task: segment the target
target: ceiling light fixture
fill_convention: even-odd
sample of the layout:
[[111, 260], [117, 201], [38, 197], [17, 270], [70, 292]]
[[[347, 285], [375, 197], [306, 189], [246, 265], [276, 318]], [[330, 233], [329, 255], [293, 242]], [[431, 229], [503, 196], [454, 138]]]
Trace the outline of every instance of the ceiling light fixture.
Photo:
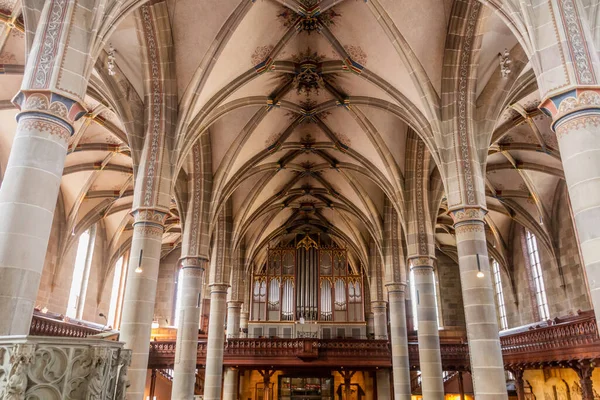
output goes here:
[[481, 271], [481, 267], [479, 258], [479, 254], [477, 254], [477, 265], [478, 269], [477, 276], [478, 278], [482, 278], [484, 277], [484, 273]]
[[109, 45], [108, 58], [107, 65], [108, 75], [112, 76], [116, 75], [115, 67], [115, 63], [116, 57], [115, 55], [116, 51], [112, 45], [112, 44]]
[[135, 270], [135, 272], [139, 274], [139, 273], [143, 272], [143, 270], [141, 266], [142, 261], [143, 249], [141, 249], [140, 252], [138, 267]]
[[511, 73], [510, 65], [512, 62], [509, 51], [506, 48], [503, 53], [499, 53], [498, 55], [500, 66], [500, 70], [502, 78], [507, 78]]

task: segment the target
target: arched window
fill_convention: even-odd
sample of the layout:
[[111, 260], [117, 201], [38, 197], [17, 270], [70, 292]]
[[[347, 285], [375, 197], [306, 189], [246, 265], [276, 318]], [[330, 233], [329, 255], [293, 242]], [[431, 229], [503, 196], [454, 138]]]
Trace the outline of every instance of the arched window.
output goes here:
[[498, 312], [500, 323], [501, 330], [505, 330], [509, 328], [508, 327], [506, 312], [503, 290], [501, 279], [499, 264], [494, 258], [492, 261], [492, 276], [498, 308]]
[[537, 242], [535, 235], [528, 230], [526, 230], [527, 254], [528, 252], [531, 267], [531, 271], [534, 283], [534, 286], [537, 304], [541, 320], [546, 320], [550, 318], [549, 310], [541, 266]]
[[109, 310], [107, 320], [107, 324], [115, 329], [119, 327], [125, 288], [125, 284], [127, 273], [127, 265], [124, 261], [124, 257], [123, 256], [118, 259], [115, 265], [109, 306]]
[[67, 306], [66, 315], [71, 318], [82, 318], [83, 310], [85, 304], [85, 300], [91, 265], [93, 254], [95, 231], [95, 224], [91, 228], [86, 231], [79, 237], [76, 256], [71, 283], [68, 305]]

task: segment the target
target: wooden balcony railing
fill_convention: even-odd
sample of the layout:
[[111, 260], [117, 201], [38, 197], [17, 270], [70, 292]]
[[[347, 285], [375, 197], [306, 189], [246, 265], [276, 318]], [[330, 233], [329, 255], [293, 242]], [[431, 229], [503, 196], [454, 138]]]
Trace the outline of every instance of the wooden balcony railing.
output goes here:
[[[275, 365], [281, 367], [291, 366], [298, 367], [391, 367], [391, 350], [387, 340], [325, 340], [305, 338], [305, 339], [227, 339], [224, 350], [224, 365], [229, 366], [244, 366], [263, 367]], [[566, 361], [600, 358], [600, 340], [594, 315], [586, 313], [567, 320], [556, 320], [550, 325], [501, 336], [501, 345], [505, 364], [508, 368], [520, 365], [545, 363], [551, 365]], [[468, 370], [470, 362], [468, 346], [465, 338], [462, 343], [454, 338], [449, 339], [442, 337], [440, 346], [443, 366], [444, 370]], [[166, 368], [173, 365], [175, 350], [175, 341], [151, 342], [149, 368]], [[411, 368], [418, 369], [419, 361], [417, 343], [410, 341], [409, 346], [409, 357]], [[198, 366], [204, 365], [206, 354], [206, 342], [201, 340], [198, 344]]]
[[585, 313], [579, 317], [564, 321], [559, 321], [551, 325], [532, 329], [525, 331], [501, 336], [500, 340], [505, 364], [517, 364], [556, 361], [554, 362], [568, 361], [580, 359], [591, 359], [600, 357], [600, 339], [596, 320], [593, 314]]
[[66, 337], [83, 338], [101, 333], [103, 329], [96, 328], [92, 326], [65, 320], [59, 316], [51, 315], [47, 315], [35, 310], [30, 327], [30, 335], [35, 336]]

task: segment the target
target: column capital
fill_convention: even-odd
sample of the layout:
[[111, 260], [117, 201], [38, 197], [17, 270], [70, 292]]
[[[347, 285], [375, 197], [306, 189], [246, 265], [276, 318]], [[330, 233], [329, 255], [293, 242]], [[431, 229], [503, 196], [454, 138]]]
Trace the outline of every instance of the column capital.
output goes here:
[[547, 115], [551, 117], [553, 121], [551, 127], [558, 135], [562, 134], [564, 130], [570, 129], [570, 122], [574, 124], [573, 119], [577, 117], [582, 117], [591, 118], [600, 121], [600, 88], [580, 87], [563, 92], [546, 99], [540, 104], [539, 109]]
[[156, 208], [137, 208], [131, 212], [132, 216], [134, 217], [134, 221], [133, 225], [140, 224], [147, 224], [156, 225], [164, 227], [166, 221], [169, 214], [168, 211]]
[[232, 300], [227, 302], [227, 307], [230, 308], [239, 308], [241, 309], [243, 302], [241, 301], [236, 301]]
[[387, 304], [387, 302], [385, 301], [373, 300], [375, 301], [371, 301], [371, 305], [372, 309], [375, 308], [386, 308]]
[[68, 138], [74, 133], [73, 123], [87, 113], [86, 109], [80, 102], [49, 91], [21, 91], [13, 98], [12, 102], [20, 111], [16, 118], [18, 122], [28, 120], [32, 117], [36, 119], [33, 123], [40, 129], [47, 130], [50, 134]]
[[214, 294], [220, 293], [224, 293], [226, 294], [228, 289], [230, 285], [229, 284], [219, 283], [212, 283], [208, 285], [211, 291], [211, 294], [216, 293]]
[[484, 222], [484, 218], [488, 211], [481, 207], [465, 207], [462, 208], [451, 210], [447, 213], [452, 217], [455, 226], [456, 226], [462, 223]]
[[197, 256], [186, 256], [179, 259], [180, 263], [182, 264], [182, 268], [190, 268], [201, 269], [204, 271], [209, 262], [208, 258]]
[[407, 285], [405, 282], [389, 282], [391, 283], [386, 283], [385, 285], [387, 289], [388, 293], [393, 293], [400, 292], [404, 293], [406, 289]]
[[433, 269], [433, 266], [436, 260], [436, 258], [432, 256], [411, 256], [407, 259], [411, 265], [410, 270], [417, 269], [429, 268]]

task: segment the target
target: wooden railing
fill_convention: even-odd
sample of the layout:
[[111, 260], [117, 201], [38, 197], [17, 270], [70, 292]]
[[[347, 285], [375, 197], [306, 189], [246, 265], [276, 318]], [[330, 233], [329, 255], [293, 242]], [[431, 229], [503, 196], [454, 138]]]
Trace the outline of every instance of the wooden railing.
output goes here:
[[593, 314], [589, 315], [586, 313], [579, 317], [564, 321], [559, 321], [548, 326], [540, 327], [521, 332], [501, 336], [500, 340], [505, 364], [544, 362], [550, 360], [559, 362], [577, 359], [595, 358], [600, 357], [600, 339], [596, 320]]
[[[227, 339], [224, 349], [224, 365], [229, 366], [271, 366], [271, 365], [304, 367], [335, 366], [391, 367], [391, 350], [387, 340], [325, 340], [305, 338], [305, 339]], [[501, 344], [505, 366], [510, 367], [518, 364], [539, 363], [554, 363], [565, 361], [600, 358], [600, 340], [594, 315], [586, 313], [579, 316], [564, 320], [557, 320], [547, 326], [532, 328], [528, 330], [501, 336]], [[450, 371], [468, 370], [470, 365], [469, 350], [465, 340], [459, 341], [442, 337], [440, 346], [443, 369]], [[150, 348], [150, 368], [163, 368], [173, 364], [175, 352], [175, 341], [152, 342]], [[419, 363], [418, 350], [418, 343], [411, 341], [409, 345], [409, 357], [411, 368], [418, 368]], [[203, 365], [206, 355], [206, 342], [201, 340], [198, 344], [198, 365]]]
[[36, 311], [34, 313], [30, 327], [30, 335], [35, 336], [66, 337], [83, 338], [101, 333], [103, 330], [81, 324], [63, 320], [56, 316], [47, 316], [44, 314]]

